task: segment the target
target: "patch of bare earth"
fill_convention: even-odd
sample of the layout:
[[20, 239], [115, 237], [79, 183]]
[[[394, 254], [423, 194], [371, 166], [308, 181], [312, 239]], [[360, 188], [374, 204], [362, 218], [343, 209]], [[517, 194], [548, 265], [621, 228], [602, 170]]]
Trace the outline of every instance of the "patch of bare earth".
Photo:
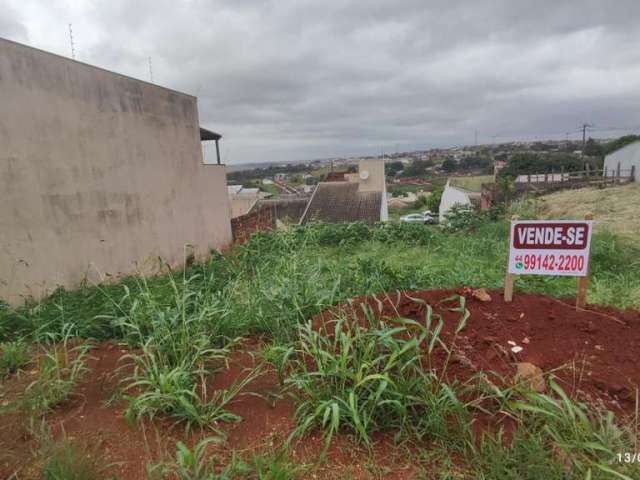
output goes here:
[[[466, 295], [470, 318], [457, 340], [457, 351], [448, 373], [451, 379], [467, 379], [479, 371], [495, 372], [505, 379], [513, 379], [517, 362], [529, 362], [541, 368], [545, 373], [554, 372], [568, 392], [601, 403], [624, 414], [633, 411], [636, 390], [640, 384], [640, 371], [634, 364], [640, 353], [640, 313], [632, 310], [622, 311], [594, 306], [579, 312], [568, 303], [540, 295], [518, 293], [511, 304], [504, 303], [499, 291], [488, 291], [491, 301], [479, 301], [466, 290], [412, 292], [357, 299], [315, 317], [318, 325], [331, 319], [337, 310], [361, 315], [360, 303], [368, 303], [378, 317], [405, 317], [424, 322], [426, 307], [417, 298], [431, 305], [444, 320], [443, 337], [445, 343], [452, 339], [460, 314], [449, 310], [457, 304], [442, 301], [453, 294]], [[127, 351], [119, 344], [107, 342], [97, 345], [90, 351], [89, 372], [78, 385], [72, 397], [45, 419], [55, 437], [65, 436], [83, 446], [88, 455], [96, 456], [105, 476], [114, 475], [123, 479], [146, 479], [146, 465], [167, 459], [175, 453], [175, 442], [180, 440], [191, 446], [206, 436], [216, 436], [213, 431], [197, 429], [188, 434], [169, 420], [146, 421], [141, 424], [129, 424], [124, 420], [125, 401], [115, 395], [124, 371], [115, 372]], [[226, 442], [212, 450], [224, 462], [233, 452], [249, 458], [256, 453], [274, 452], [283, 444], [295, 427], [295, 406], [292, 399], [283, 395], [274, 372], [265, 369], [232, 403], [229, 409], [243, 418], [242, 422], [218, 425], [226, 435]], [[329, 450], [325, 462], [305, 474], [305, 478], [415, 478], [416, 469], [410, 447], [395, 445], [391, 434], [375, 434], [372, 453], [354, 443], [349, 435], [338, 435]], [[20, 479], [40, 478], [41, 461], [37, 456], [34, 441], [19, 414], [0, 414], [0, 479], [17, 472]], [[231, 356], [229, 369], [214, 375], [208, 389], [228, 388], [260, 363], [259, 352], [262, 346], [258, 339], [249, 339]], [[291, 457], [296, 464], [316, 464], [324, 443], [321, 432], [315, 432], [292, 444]], [[15, 397], [31, 380], [27, 371], [1, 383], [4, 402]], [[478, 418], [475, 429], [493, 429], [501, 418]], [[511, 351], [512, 342], [523, 349], [517, 355]]]

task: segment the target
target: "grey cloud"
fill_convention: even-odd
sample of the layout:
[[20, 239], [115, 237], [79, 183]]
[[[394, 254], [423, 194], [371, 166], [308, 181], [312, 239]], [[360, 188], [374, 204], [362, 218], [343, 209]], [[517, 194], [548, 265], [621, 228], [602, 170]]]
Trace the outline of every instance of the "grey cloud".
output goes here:
[[20, 42], [28, 42], [28, 35], [27, 30], [21, 21], [21, 17], [17, 11], [8, 5], [4, 5], [4, 7], [0, 1], [0, 37], [8, 38]]
[[[155, 81], [198, 96], [202, 124], [224, 133], [224, 152], [231, 163], [299, 159], [378, 152], [383, 148], [410, 148], [471, 143], [476, 128], [482, 141], [551, 136], [559, 139], [566, 132], [577, 133], [578, 124], [585, 121], [608, 126], [640, 126], [637, 86], [640, 82], [640, 30], [636, 27], [640, 3], [634, 0], [536, 1], [494, 0], [490, 2], [406, 0], [402, 1], [284, 0], [189, 1], [147, 0], [135, 2], [116, 0], [109, 2], [88, 2], [65, 15], [65, 5], [57, 5], [48, 24], [60, 26], [72, 16], [88, 35], [82, 60], [148, 80], [147, 57], [152, 56]], [[47, 49], [46, 37], [35, 28], [43, 23], [26, 21], [20, 3], [14, 3], [12, 11], [0, 13], [0, 33], [23, 42], [26, 35], [46, 39], [36, 46]]]

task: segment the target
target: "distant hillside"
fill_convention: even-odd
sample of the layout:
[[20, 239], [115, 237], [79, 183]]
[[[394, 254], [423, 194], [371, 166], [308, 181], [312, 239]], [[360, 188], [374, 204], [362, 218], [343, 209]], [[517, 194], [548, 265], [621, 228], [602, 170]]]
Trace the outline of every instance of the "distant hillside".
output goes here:
[[481, 192], [481, 185], [484, 183], [490, 183], [494, 181], [494, 175], [475, 175], [477, 176], [472, 176], [450, 177], [450, 182], [452, 186], [460, 187], [469, 191], [476, 192]]
[[604, 189], [590, 188], [562, 191], [547, 195], [539, 198], [538, 210], [540, 218], [561, 218], [581, 219], [588, 212], [593, 212], [595, 221], [599, 222], [598, 230], [608, 230], [622, 235], [628, 238], [636, 238], [640, 231], [640, 183], [634, 183], [624, 186]]

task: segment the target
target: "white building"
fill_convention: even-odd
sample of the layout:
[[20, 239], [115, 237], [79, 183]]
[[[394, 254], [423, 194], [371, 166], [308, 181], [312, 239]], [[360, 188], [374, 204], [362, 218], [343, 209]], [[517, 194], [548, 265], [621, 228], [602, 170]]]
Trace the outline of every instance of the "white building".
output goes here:
[[440, 223], [444, 222], [449, 211], [455, 206], [466, 206], [470, 208], [472, 207], [471, 196], [466, 190], [456, 187], [450, 185], [450, 181], [448, 180], [442, 195], [439, 207], [439, 219]]
[[634, 171], [635, 181], [638, 182], [640, 174], [640, 141], [637, 141], [617, 150], [606, 156], [604, 163], [605, 175], [610, 176], [616, 175], [619, 167], [621, 176], [630, 176], [632, 168]]

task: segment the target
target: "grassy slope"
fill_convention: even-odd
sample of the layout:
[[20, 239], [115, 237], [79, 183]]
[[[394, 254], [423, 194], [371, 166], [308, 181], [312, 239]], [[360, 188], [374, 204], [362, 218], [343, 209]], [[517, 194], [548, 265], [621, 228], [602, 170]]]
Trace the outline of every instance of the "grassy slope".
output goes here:
[[451, 177], [451, 184], [454, 186], [458, 186], [467, 190], [474, 192], [481, 192], [481, 185], [484, 183], [489, 183], [494, 181], [494, 175], [478, 175], [476, 176]]
[[280, 196], [280, 191], [276, 185], [272, 184], [261, 184], [260, 189], [268, 193], [272, 194], [273, 197], [276, 198]]
[[[371, 229], [363, 225], [317, 226], [258, 236], [225, 259], [215, 259], [206, 264], [193, 266], [185, 277], [197, 276], [188, 286], [208, 299], [213, 296], [222, 312], [219, 327], [231, 336], [260, 332], [283, 338], [293, 335], [296, 324], [330, 305], [358, 295], [399, 290], [445, 288], [467, 286], [499, 288], [503, 285], [507, 249], [508, 223], [501, 221], [481, 224], [475, 231], [446, 233], [433, 226], [390, 224], [383, 228]], [[131, 293], [126, 297], [123, 285], [84, 288], [75, 292], [61, 291], [30, 309], [0, 310], [0, 339], [14, 336], [17, 330], [31, 331], [46, 324], [52, 331], [69, 322], [79, 324], [83, 334], [102, 338], [119, 336], [108, 316], [117, 317], [129, 309], [140, 295], [150, 295], [168, 307], [175, 304], [174, 288], [182, 289], [183, 274], [177, 272], [174, 276], [177, 288], [166, 275], [143, 282], [133, 278], [124, 281]], [[640, 308], [640, 253], [639, 248], [605, 232], [596, 235], [593, 246], [592, 279], [589, 288], [589, 302]], [[517, 280], [516, 288], [562, 297], [575, 295], [575, 279], [533, 276], [525, 276]]]
[[[390, 224], [372, 229], [362, 224], [338, 225], [314, 225], [254, 236], [248, 244], [237, 248], [226, 257], [215, 256], [207, 263], [190, 267], [187, 271], [150, 279], [129, 278], [119, 285], [86, 288], [73, 292], [60, 291], [38, 305], [14, 311], [0, 307], [0, 340], [44, 327], [44, 332], [64, 331], [63, 323], [73, 322], [79, 326], [79, 334], [126, 339], [133, 346], [144, 346], [135, 351], [137, 365], [146, 365], [128, 380], [146, 388], [145, 394], [132, 397], [127, 410], [141, 418], [146, 412], [170, 412], [177, 418], [197, 424], [212, 424], [212, 415], [220, 415], [218, 405], [183, 396], [184, 388], [195, 388], [203, 358], [219, 351], [223, 337], [266, 333], [279, 343], [271, 350], [276, 364], [288, 347], [301, 349], [296, 340], [296, 326], [322, 309], [353, 296], [385, 291], [469, 286], [500, 287], [504, 277], [508, 229], [507, 221], [479, 221], [473, 230], [450, 233], [422, 225]], [[618, 442], [616, 430], [597, 420], [583, 422], [576, 429], [572, 403], [545, 396], [533, 396], [533, 411], [508, 411], [511, 417], [518, 415], [518, 431], [511, 446], [505, 447], [500, 437], [483, 439], [480, 450], [466, 448], [474, 443], [460, 435], [471, 432], [471, 422], [450, 388], [432, 379], [425, 379], [438, 388], [418, 390], [419, 398], [410, 391], [391, 392], [396, 404], [423, 402], [417, 418], [427, 422], [421, 428], [436, 441], [421, 453], [427, 465], [436, 457], [466, 459], [467, 474], [452, 474], [460, 469], [451, 463], [439, 466], [439, 478], [484, 479], [592, 478], [606, 480], [612, 467], [624, 472], [637, 466], [610, 465], [611, 452], [633, 451], [627, 436]], [[590, 301], [640, 307], [639, 249], [607, 232], [595, 236], [593, 248], [593, 280], [590, 286]], [[354, 388], [355, 367], [349, 372], [341, 365], [327, 373], [332, 378], [346, 378], [344, 385], [335, 391], [327, 389], [341, 382], [328, 383], [313, 370], [305, 378], [317, 394], [308, 405], [317, 425], [329, 410], [318, 410], [329, 394], [334, 405], [338, 395], [346, 406], [357, 388], [364, 400], [366, 391], [361, 380]], [[557, 296], [573, 295], [576, 279], [529, 276], [518, 281], [518, 287]], [[372, 400], [357, 404], [370, 409], [384, 428], [397, 429], [383, 397], [375, 406]], [[562, 456], [584, 464], [579, 476], [566, 477], [554, 448], [563, 444]], [[450, 406], [463, 430], [447, 430], [452, 418], [441, 413], [443, 406]], [[357, 359], [380, 343], [375, 337], [353, 356]], [[388, 352], [381, 365], [404, 356], [408, 350]], [[394, 379], [412, 387], [425, 385], [409, 376]], [[597, 462], [610, 470], [588, 473], [584, 472]], [[352, 407], [337, 419], [343, 423], [348, 421]], [[164, 380], [172, 378], [182, 379], [178, 386]], [[365, 441], [373, 428], [361, 429]], [[367, 376], [368, 382], [379, 381], [380, 375]], [[378, 360], [362, 364], [367, 368], [378, 365]], [[298, 363], [304, 375], [307, 364], [306, 360]], [[370, 388], [378, 393], [391, 388], [380, 388]], [[434, 408], [423, 415], [425, 406]], [[405, 374], [404, 366], [395, 376]]]
[[540, 215], [544, 218], [571, 218], [576, 219], [583, 218], [587, 212], [592, 212], [600, 230], [607, 230], [628, 238], [636, 238], [640, 229], [640, 182], [620, 187], [603, 189], [589, 188], [557, 192], [540, 198], [537, 207]]

